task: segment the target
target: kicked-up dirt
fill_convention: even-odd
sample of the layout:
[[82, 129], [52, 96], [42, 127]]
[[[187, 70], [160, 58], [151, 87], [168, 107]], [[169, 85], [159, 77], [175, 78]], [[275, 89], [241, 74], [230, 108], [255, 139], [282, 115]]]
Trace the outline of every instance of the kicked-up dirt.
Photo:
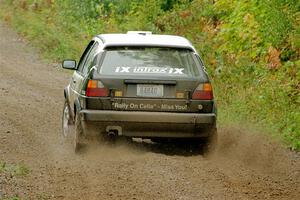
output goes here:
[[[299, 154], [289, 151], [262, 134], [254, 134], [244, 128], [238, 127], [227, 127], [219, 129], [219, 146], [214, 154], [206, 156], [194, 149], [184, 148], [171, 145], [160, 145], [152, 143], [140, 142], [109, 144], [92, 144], [79, 154], [74, 154], [71, 147], [62, 142], [61, 133], [61, 121], [63, 101], [63, 89], [68, 83], [71, 73], [64, 71], [56, 64], [50, 64], [40, 59], [37, 52], [26, 44], [12, 30], [0, 23], [0, 199], [9, 199], [15, 197], [22, 199], [83, 199], [87, 200], [98, 199], [163, 199], [194, 200], [207, 199], [300, 199], [300, 161]], [[17, 173], [12, 166], [23, 166], [25, 173]]]

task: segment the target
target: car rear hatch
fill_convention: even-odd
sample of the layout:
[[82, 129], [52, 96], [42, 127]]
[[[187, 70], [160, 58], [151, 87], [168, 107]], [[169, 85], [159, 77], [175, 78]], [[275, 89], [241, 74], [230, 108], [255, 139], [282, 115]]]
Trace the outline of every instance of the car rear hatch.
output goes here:
[[[93, 74], [87, 85], [86, 95], [88, 96], [86, 103], [87, 109], [106, 110], [146, 111], [177, 112], [210, 113], [213, 109], [213, 99], [212, 90], [207, 76], [195, 54], [190, 50], [184, 49], [149, 47], [119, 47], [106, 50], [103, 54], [97, 70]], [[94, 94], [90, 93], [92, 90], [88, 87], [101, 88], [102, 93]]]

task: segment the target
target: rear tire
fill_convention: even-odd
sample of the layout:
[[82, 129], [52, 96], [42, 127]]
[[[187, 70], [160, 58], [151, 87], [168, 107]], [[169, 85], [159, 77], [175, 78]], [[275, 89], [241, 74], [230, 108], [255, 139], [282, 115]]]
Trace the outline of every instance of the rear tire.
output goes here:
[[75, 116], [75, 121], [74, 125], [75, 124], [73, 136], [73, 146], [75, 153], [78, 153], [83, 144], [84, 136], [82, 121], [81, 121], [79, 113], [78, 112]]
[[218, 139], [218, 133], [216, 128], [214, 128], [211, 132], [209, 136], [210, 137], [207, 137], [204, 141], [203, 147], [203, 151], [205, 154], [214, 152], [216, 150]]
[[62, 134], [64, 139], [68, 138], [69, 137], [70, 137], [72, 126], [74, 124], [73, 120], [71, 116], [71, 113], [69, 105], [67, 101], [68, 100], [65, 100], [64, 107], [63, 107], [62, 124]]

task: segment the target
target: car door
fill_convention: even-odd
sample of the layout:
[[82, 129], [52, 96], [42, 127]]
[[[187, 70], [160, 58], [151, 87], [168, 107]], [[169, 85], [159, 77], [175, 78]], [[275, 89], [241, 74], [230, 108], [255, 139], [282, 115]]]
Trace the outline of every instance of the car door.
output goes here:
[[78, 66], [77, 70], [73, 74], [70, 86], [71, 89], [70, 96], [71, 105], [74, 105], [75, 100], [79, 97], [78, 96], [82, 95], [82, 88], [83, 82], [88, 74], [89, 68], [98, 46], [99, 46], [97, 42], [93, 41], [91, 41], [86, 49], [83, 54], [78, 65]]

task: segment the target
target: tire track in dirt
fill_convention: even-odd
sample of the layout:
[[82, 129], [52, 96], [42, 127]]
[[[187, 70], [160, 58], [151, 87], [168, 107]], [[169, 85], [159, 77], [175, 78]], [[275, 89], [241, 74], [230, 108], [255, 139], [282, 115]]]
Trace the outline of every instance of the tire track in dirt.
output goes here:
[[24, 177], [11, 177], [0, 172], [0, 189], [6, 197], [18, 196], [28, 199], [198, 199], [297, 199], [300, 192], [300, 166], [299, 155], [286, 150], [276, 143], [263, 136], [253, 134], [240, 128], [229, 127], [220, 129], [220, 144], [216, 154], [205, 157], [197, 152], [192, 152], [168, 145], [160, 145], [145, 143], [118, 144], [114, 146], [93, 144], [81, 154], [75, 155], [60, 139], [61, 114], [63, 102], [63, 89], [70, 79], [70, 73], [63, 71], [57, 64], [50, 64], [38, 58], [37, 52], [22, 41], [17, 35], [4, 25], [0, 24], [0, 161], [10, 163], [23, 163], [31, 169], [30, 174]]

